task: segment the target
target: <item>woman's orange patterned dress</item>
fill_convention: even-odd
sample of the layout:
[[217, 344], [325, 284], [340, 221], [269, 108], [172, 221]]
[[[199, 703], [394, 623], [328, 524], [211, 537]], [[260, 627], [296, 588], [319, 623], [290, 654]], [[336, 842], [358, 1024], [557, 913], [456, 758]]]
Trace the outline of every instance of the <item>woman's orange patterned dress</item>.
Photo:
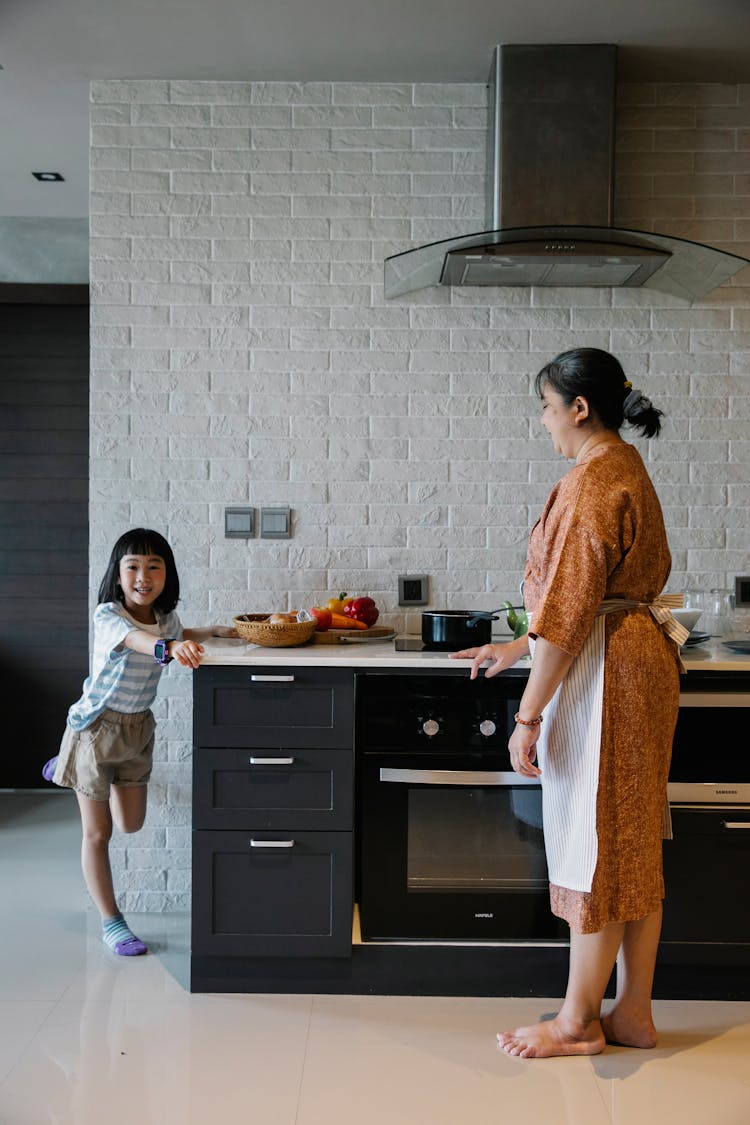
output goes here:
[[[596, 813], [597, 859], [590, 891], [577, 891], [550, 883], [551, 909], [578, 933], [597, 932], [610, 922], [638, 919], [658, 909], [664, 894], [662, 867], [662, 819], [679, 695], [679, 656], [676, 644], [667, 637], [646, 608], [606, 615], [602, 728]], [[598, 444], [557, 483], [530, 537], [524, 589], [525, 604], [532, 615], [531, 632], [575, 656], [581, 651], [602, 600], [620, 596], [648, 603], [662, 591], [670, 571], [671, 561], [660, 503], [638, 451], [625, 442]]]

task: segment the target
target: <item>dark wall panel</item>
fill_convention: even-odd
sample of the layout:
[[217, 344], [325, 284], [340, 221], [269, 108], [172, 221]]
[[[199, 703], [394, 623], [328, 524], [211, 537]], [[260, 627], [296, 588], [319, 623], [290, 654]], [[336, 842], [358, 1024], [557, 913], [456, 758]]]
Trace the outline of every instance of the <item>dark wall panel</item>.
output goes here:
[[30, 290], [16, 297], [23, 304], [5, 303], [14, 294], [0, 286], [0, 665], [12, 753], [4, 754], [0, 775], [0, 788], [49, 788], [39, 775], [42, 764], [57, 751], [69, 705], [77, 698], [88, 669], [88, 392], [89, 310], [78, 292], [57, 291], [55, 304], [45, 304], [48, 294], [41, 293], [37, 305]]

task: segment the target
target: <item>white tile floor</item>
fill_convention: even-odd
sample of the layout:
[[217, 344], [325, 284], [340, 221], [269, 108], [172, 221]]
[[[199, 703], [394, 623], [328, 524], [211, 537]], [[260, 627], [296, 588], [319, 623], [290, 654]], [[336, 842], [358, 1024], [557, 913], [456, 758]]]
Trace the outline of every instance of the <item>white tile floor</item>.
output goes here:
[[134, 960], [117, 959], [100, 944], [97, 919], [87, 908], [78, 866], [79, 829], [75, 804], [68, 794], [0, 794], [0, 1124], [5, 1125], [277, 1125], [538, 1125], [750, 1125], [750, 1003], [660, 1002], [655, 1006], [662, 1039], [654, 1052], [608, 1048], [599, 1057], [526, 1061], [512, 1059], [495, 1049], [495, 1031], [556, 1010], [557, 1000], [241, 995], [190, 995], [184, 988], [187, 948], [185, 918], [138, 917], [137, 930], [156, 952]]

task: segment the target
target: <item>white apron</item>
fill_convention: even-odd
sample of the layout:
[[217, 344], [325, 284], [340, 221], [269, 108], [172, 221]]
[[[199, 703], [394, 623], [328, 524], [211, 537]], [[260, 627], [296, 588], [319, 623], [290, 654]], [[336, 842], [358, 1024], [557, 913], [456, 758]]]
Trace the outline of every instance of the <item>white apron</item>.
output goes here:
[[[663, 629], [678, 645], [684, 643], [689, 633], [668, 611], [682, 602], [682, 595], [662, 595], [651, 603], [640, 603], [634, 600], [608, 599], [600, 606], [589, 636], [545, 710], [537, 748], [538, 764], [542, 771], [542, 804], [545, 847], [550, 883], [576, 891], [590, 892], [598, 855], [596, 813], [602, 726], [605, 646], [605, 614], [647, 606]], [[665, 836], [671, 838], [671, 826], [666, 805], [663, 827]], [[529, 639], [533, 659], [534, 639]]]

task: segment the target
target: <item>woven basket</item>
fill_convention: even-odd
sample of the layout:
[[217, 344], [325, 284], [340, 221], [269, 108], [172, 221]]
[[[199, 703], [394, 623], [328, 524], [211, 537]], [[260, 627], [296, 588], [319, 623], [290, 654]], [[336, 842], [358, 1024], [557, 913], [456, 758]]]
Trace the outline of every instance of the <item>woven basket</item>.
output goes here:
[[316, 628], [316, 621], [283, 623], [275, 624], [269, 622], [269, 614], [244, 614], [233, 617], [234, 625], [240, 635], [250, 642], [266, 647], [288, 647], [304, 644], [312, 638]]

